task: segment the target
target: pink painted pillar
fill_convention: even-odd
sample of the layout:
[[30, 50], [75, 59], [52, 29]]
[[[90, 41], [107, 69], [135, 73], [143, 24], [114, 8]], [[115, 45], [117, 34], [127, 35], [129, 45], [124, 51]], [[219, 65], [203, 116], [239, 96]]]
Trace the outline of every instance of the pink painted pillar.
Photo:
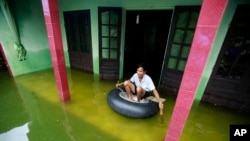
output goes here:
[[63, 48], [62, 41], [60, 25], [59, 11], [58, 8], [57, 0], [42, 0], [43, 11], [44, 13], [45, 21], [48, 37], [49, 42], [50, 50], [54, 72], [54, 73], [59, 94], [61, 100], [65, 101], [70, 99], [69, 87], [68, 84], [67, 73], [65, 64]]
[[198, 87], [201, 77], [204, 68], [215, 37], [227, 4], [228, 0], [203, 0], [203, 1], [198, 21], [193, 41], [182, 80], [180, 88], [178, 94], [176, 102], [170, 121], [165, 139], [165, 141], [178, 141], [181, 135], [188, 116], [195, 96], [196, 91]]

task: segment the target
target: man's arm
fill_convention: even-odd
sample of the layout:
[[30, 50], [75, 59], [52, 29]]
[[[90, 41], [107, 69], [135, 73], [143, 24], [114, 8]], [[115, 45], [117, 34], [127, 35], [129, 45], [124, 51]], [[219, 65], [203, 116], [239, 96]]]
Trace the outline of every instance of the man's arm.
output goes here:
[[154, 95], [157, 99], [159, 103], [159, 108], [162, 109], [163, 109], [163, 104], [160, 98], [158, 91], [155, 89], [154, 88], [153, 93]]
[[119, 80], [116, 84], [117, 89], [119, 87], [123, 87], [124, 86], [124, 82], [119, 83]]

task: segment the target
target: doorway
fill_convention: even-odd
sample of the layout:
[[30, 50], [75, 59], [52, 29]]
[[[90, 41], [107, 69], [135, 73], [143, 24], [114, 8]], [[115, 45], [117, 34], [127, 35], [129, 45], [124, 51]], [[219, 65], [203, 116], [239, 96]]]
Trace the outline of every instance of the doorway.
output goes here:
[[136, 71], [137, 66], [140, 62], [144, 62], [147, 67], [147, 72], [152, 78], [157, 86], [160, 77], [164, 56], [165, 51], [166, 47], [172, 14], [172, 10], [143, 10], [141, 11], [127, 11], [126, 18], [126, 25], [125, 42], [124, 65], [124, 72], [123, 76], [127, 79], [131, 77]]

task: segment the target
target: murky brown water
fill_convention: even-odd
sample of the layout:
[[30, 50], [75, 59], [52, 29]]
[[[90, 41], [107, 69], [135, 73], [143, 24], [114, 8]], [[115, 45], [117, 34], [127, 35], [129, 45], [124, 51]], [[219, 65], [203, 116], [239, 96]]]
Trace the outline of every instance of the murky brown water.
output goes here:
[[[18, 141], [129, 141], [160, 141], [164, 140], [166, 132], [176, 98], [163, 96], [168, 100], [164, 104], [164, 120], [161, 122], [159, 114], [147, 119], [133, 119], [127, 118], [116, 113], [108, 106], [106, 98], [109, 91], [114, 88], [116, 82], [108, 81], [99, 81], [98, 76], [73, 69], [68, 69], [68, 76], [70, 88], [71, 98], [70, 102], [61, 102], [58, 95], [55, 83], [54, 75], [52, 70], [46, 70], [16, 77], [12, 80], [5, 71], [0, 71], [0, 141], [10, 141], [18, 139]], [[250, 123], [249, 116], [243, 114], [235, 111], [227, 110], [209, 105], [200, 103], [195, 103], [192, 109], [181, 138], [182, 141], [212, 141], [229, 141], [229, 124]]]

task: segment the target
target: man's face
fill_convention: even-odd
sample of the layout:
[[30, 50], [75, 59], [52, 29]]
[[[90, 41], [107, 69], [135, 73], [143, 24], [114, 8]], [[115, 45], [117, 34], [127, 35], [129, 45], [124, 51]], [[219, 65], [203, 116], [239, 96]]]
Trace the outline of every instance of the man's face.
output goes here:
[[141, 67], [140, 66], [137, 70], [137, 73], [139, 78], [143, 78], [143, 76], [145, 73], [144, 69]]

